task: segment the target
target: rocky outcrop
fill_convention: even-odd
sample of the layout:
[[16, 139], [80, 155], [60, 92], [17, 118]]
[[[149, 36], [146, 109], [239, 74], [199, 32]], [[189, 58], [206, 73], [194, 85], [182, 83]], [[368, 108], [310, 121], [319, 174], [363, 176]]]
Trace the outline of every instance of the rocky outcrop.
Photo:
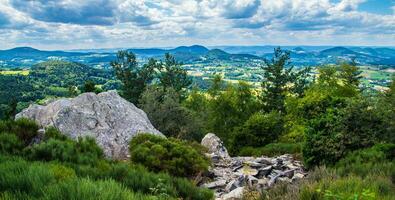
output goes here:
[[291, 155], [284, 155], [272, 158], [268, 157], [230, 157], [227, 153], [227, 151], [222, 142], [218, 137], [211, 133], [208, 133], [200, 143], [208, 149], [208, 155], [212, 160], [212, 165], [207, 176], [211, 181], [202, 184], [202, 187], [205, 187], [214, 190], [215, 194], [217, 200], [233, 200], [242, 199], [243, 190], [247, 187], [261, 191], [270, 187], [279, 182], [285, 182], [292, 183], [306, 176], [306, 174], [300, 161], [294, 160]]
[[80, 137], [90, 136], [96, 139], [98, 145], [102, 147], [106, 156], [118, 159], [122, 159], [128, 157], [128, 144], [132, 137], [139, 133], [150, 133], [163, 136], [159, 131], [155, 129], [144, 112], [131, 103], [120, 97], [116, 91], [110, 91], [98, 94], [92, 93], [85, 93], [73, 98], [64, 98], [49, 103], [43, 106], [34, 104], [24, 110], [20, 113], [16, 115], [16, 119], [23, 117], [33, 119], [42, 127], [53, 126], [59, 129], [60, 131], [73, 139]]

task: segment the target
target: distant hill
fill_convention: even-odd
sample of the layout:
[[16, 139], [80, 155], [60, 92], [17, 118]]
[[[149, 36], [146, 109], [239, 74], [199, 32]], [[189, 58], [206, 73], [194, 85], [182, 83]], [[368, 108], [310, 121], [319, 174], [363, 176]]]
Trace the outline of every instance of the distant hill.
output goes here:
[[347, 48], [343, 47], [335, 47], [328, 49], [324, 50], [319, 53], [320, 56], [338, 56], [353, 55], [355, 56], [359, 54], [359, 53], [353, 51]]
[[[200, 45], [193, 45], [191, 46], [181, 46], [174, 48], [132, 48], [128, 50], [136, 54], [138, 58], [144, 62], [150, 58], [163, 59], [164, 54], [167, 53], [174, 55], [177, 60], [186, 64], [202, 63], [207, 64], [233, 64], [242, 65], [257, 61], [261, 61], [265, 58], [271, 58], [273, 55], [273, 51], [276, 46], [224, 46], [210, 49]], [[344, 47], [340, 46], [336, 47], [318, 46], [285, 46], [281, 49], [289, 50], [291, 54], [292, 63], [297, 66], [312, 66], [324, 64], [336, 63], [342, 60], [348, 60], [355, 59], [359, 64], [395, 66], [395, 48], [383, 47]], [[45, 51], [36, 49], [29, 47], [18, 47], [12, 49], [4, 50], [0, 50], [0, 68], [29, 67], [37, 63], [54, 60], [60, 60], [83, 63], [93, 66], [107, 68], [110, 62], [116, 58], [116, 52], [111, 52], [80, 50], [83, 52], [71, 51]]]
[[59, 57], [66, 56], [64, 57], [73, 56], [80, 56], [88, 54], [86, 53], [75, 52], [55, 51], [45, 51], [36, 49], [29, 47], [18, 47], [13, 49], [5, 50], [0, 50], [0, 59], [13, 59], [17, 57], [18, 58], [37, 58], [37, 57], [41, 58], [45, 58], [51, 56], [61, 56]]

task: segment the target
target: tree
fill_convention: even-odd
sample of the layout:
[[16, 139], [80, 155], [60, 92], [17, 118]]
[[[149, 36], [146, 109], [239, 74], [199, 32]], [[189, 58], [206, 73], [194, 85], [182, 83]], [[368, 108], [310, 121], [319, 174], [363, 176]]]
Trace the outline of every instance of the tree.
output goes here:
[[93, 81], [89, 80], [84, 83], [83, 92], [95, 92], [96, 89], [95, 84]]
[[285, 105], [284, 103], [287, 93], [292, 92], [302, 96], [308, 82], [307, 81], [308, 69], [303, 70], [299, 72], [294, 72], [290, 60], [290, 52], [281, 50], [279, 47], [274, 50], [274, 54], [272, 60], [265, 60], [266, 67], [261, 67], [264, 71], [264, 80], [262, 83], [262, 90], [261, 99], [264, 105], [265, 110], [269, 112], [273, 110], [276, 110], [282, 113], [286, 112], [285, 111]]
[[140, 97], [147, 85], [152, 81], [155, 71], [158, 66], [158, 62], [154, 59], [150, 59], [149, 62], [141, 67], [139, 67], [136, 57], [132, 52], [124, 51], [118, 51], [116, 60], [111, 62], [110, 64], [114, 69], [117, 77], [122, 83], [122, 96], [132, 103], [137, 104]]
[[178, 138], [200, 140], [203, 135], [202, 128], [202, 124], [200, 120], [193, 115], [191, 111], [181, 105], [180, 100], [180, 94], [171, 88], [164, 89], [163, 87], [154, 85], [147, 88], [142, 95], [140, 101], [140, 106], [147, 114], [152, 124], [165, 135]]
[[339, 67], [340, 74], [340, 78], [343, 79], [344, 84], [350, 87], [354, 87], [357, 89], [359, 86], [361, 77], [361, 73], [362, 73], [358, 68], [356, 63], [353, 59], [351, 63], [342, 62]]
[[14, 118], [17, 113], [17, 109], [18, 103], [16, 99], [17, 98], [12, 98], [11, 102], [9, 103], [7, 112], [6, 113], [6, 117], [9, 119], [13, 120]]
[[245, 122], [242, 126], [237, 127], [234, 131], [232, 140], [231, 145], [231, 152], [234, 153], [238, 152], [242, 147], [261, 147], [273, 142], [277, 140], [278, 137], [282, 134], [283, 130], [283, 125], [282, 116], [278, 112], [274, 111], [270, 113], [264, 114], [259, 112], [254, 114], [247, 120]]
[[222, 76], [218, 74], [215, 74], [211, 81], [211, 84], [208, 90], [208, 94], [209, 94], [214, 97], [218, 95], [219, 95], [220, 92], [224, 90], [224, 85], [225, 85], [223, 81]]
[[177, 62], [173, 55], [166, 53], [164, 63], [161, 63], [162, 69], [161, 67], [161, 72], [159, 76], [160, 84], [162, 86], [166, 89], [168, 88], [172, 88], [177, 92], [181, 91], [181, 90], [190, 86], [192, 82], [190, 78], [188, 77], [187, 72], [187, 71], [181, 68], [181, 63]]
[[229, 84], [225, 90], [225, 91], [218, 92], [218, 96], [212, 96], [209, 100], [209, 107], [208, 118], [207, 122], [209, 131], [216, 133], [225, 143], [229, 143], [231, 138], [231, 133], [235, 127], [242, 125], [249, 117], [259, 109], [260, 105], [257, 100], [255, 95], [254, 95], [250, 85], [245, 82], [241, 81], [237, 84]]

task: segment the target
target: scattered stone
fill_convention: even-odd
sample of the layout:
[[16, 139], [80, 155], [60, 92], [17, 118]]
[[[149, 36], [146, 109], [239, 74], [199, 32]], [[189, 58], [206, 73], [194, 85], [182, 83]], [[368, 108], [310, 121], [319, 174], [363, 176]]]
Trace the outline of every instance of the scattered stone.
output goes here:
[[258, 169], [258, 173], [257, 177], [260, 178], [265, 177], [270, 174], [273, 168], [272, 166], [268, 166], [263, 168]]
[[241, 200], [243, 196], [244, 188], [245, 187], [239, 187], [235, 189], [228, 193], [222, 196], [224, 197], [220, 198], [222, 200]]
[[117, 159], [126, 159], [129, 154], [128, 148], [129, 142], [133, 137], [140, 133], [151, 133], [157, 135], [163, 136], [159, 131], [154, 128], [147, 117], [146, 113], [118, 95], [117, 91], [109, 91], [98, 94], [92, 93], [84, 93], [74, 98], [64, 98], [52, 101], [45, 105], [39, 105], [33, 104], [16, 115], [16, 119], [23, 117], [33, 119], [43, 128], [53, 126], [58, 129], [63, 133], [73, 139], [89, 136], [95, 138], [99, 146], [102, 147], [106, 156]]
[[225, 186], [226, 184], [226, 180], [220, 180], [212, 182], [202, 185], [204, 186], [202, 187], [205, 187], [209, 189], [212, 189]]
[[297, 173], [293, 175], [292, 180], [297, 180], [301, 179], [305, 177], [305, 175], [301, 173]]
[[225, 190], [227, 192], [229, 192], [237, 188], [238, 187], [237, 182], [237, 180], [232, 180], [226, 185]]
[[269, 187], [271, 187], [277, 182], [283, 182], [290, 183], [295, 180], [303, 178], [305, 174], [302, 164], [298, 161], [296, 161], [288, 154], [272, 158], [264, 157], [260, 157], [256, 158], [252, 157], [230, 157], [227, 153], [227, 151], [222, 142], [219, 138], [212, 134], [207, 134], [201, 143], [209, 149], [209, 158], [213, 158], [213, 165], [209, 170], [214, 177], [207, 177], [217, 181], [201, 185], [205, 187], [209, 186], [214, 190], [216, 199], [218, 200], [233, 199], [241, 199], [244, 186], [245, 187], [254, 188], [260, 191]]

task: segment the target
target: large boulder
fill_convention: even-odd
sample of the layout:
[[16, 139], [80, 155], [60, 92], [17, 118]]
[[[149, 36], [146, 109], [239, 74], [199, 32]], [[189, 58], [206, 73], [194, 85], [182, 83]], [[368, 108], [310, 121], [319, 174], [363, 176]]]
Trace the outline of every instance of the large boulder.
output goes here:
[[54, 101], [44, 106], [34, 104], [17, 114], [15, 118], [29, 118], [35, 120], [41, 127], [54, 126], [62, 132], [73, 139], [80, 137], [90, 136], [96, 139], [98, 145], [102, 147], [106, 156], [117, 159], [123, 159], [128, 157], [128, 144], [132, 137], [139, 133], [151, 133], [157, 135], [164, 136], [157, 130], [156, 130], [150, 122], [145, 112], [139, 109], [131, 103], [120, 97], [116, 91], [110, 91], [98, 94], [92, 93], [85, 93], [73, 98], [65, 98]]

